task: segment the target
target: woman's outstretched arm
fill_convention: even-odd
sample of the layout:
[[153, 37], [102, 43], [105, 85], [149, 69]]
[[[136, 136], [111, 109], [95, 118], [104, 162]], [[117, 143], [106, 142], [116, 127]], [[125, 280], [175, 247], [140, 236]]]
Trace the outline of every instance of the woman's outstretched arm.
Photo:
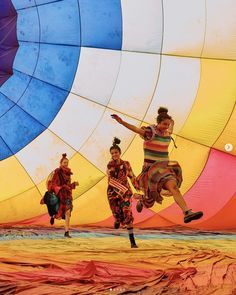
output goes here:
[[116, 114], [112, 114], [111, 117], [114, 119], [119, 123], [128, 129], [142, 136], [143, 138], [145, 134], [145, 130], [135, 126], [124, 121], [117, 115]]
[[168, 129], [168, 131], [170, 135], [173, 133], [174, 125], [174, 121], [172, 118], [171, 121], [170, 125]]

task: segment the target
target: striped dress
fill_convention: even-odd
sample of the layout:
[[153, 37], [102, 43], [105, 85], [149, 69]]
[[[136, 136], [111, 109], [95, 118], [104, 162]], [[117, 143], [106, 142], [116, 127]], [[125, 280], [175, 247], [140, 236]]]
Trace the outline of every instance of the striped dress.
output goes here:
[[137, 177], [137, 181], [140, 189], [144, 192], [144, 197], [143, 202], [145, 207], [149, 208], [153, 206], [155, 202], [162, 203], [163, 198], [160, 193], [163, 188], [165, 189], [164, 184], [169, 180], [175, 180], [179, 188], [182, 182], [182, 173], [181, 168], [177, 161], [170, 161], [169, 158], [168, 148], [171, 141], [171, 136], [162, 134], [157, 128], [158, 127], [152, 125], [145, 128], [144, 145], [143, 143], [144, 153], [144, 163], [143, 168], [141, 174]]

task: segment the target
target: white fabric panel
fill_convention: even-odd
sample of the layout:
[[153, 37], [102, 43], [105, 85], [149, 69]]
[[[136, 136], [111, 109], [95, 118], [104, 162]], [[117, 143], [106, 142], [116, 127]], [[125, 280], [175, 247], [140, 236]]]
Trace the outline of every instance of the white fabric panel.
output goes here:
[[208, 0], [207, 2], [206, 0], [207, 18], [206, 35], [205, 40], [205, 44], [203, 54], [204, 57], [211, 57], [231, 59], [236, 59], [236, 0]]
[[163, 106], [167, 107], [169, 110], [169, 114], [173, 117], [175, 124], [174, 132], [178, 133], [182, 127], [185, 121], [188, 116], [197, 94], [198, 87], [200, 79], [200, 59], [194, 58], [189, 58], [169, 56], [163, 56], [162, 59], [160, 76], [154, 97], [151, 105], [149, 109], [145, 118], [145, 121], [152, 123], [156, 122], [157, 112], [158, 107]]
[[90, 99], [106, 106], [111, 97], [116, 81], [119, 70], [120, 65], [121, 51], [109, 50], [102, 49], [88, 48], [82, 47], [81, 50], [79, 63], [77, 71], [76, 76], [73, 83], [71, 92]]
[[66, 101], [58, 114], [52, 123], [49, 127], [54, 133], [60, 137], [67, 143], [73, 147], [74, 149], [78, 151], [82, 145], [90, 135], [93, 131], [101, 117], [104, 111], [104, 107], [85, 99], [71, 93], [70, 93]]
[[121, 66], [120, 71], [115, 89], [111, 100], [108, 106], [121, 112], [142, 120], [152, 98], [157, 80], [159, 70], [160, 62], [160, 55], [153, 54], [149, 54], [130, 52], [122, 52]]
[[123, 42], [122, 49], [125, 50], [146, 52], [161, 53], [162, 35], [162, 24], [163, 20], [162, 1], [160, 0], [121, 0], [122, 8], [123, 30]]
[[166, 0], [163, 1], [164, 17], [164, 29], [163, 48], [162, 52], [168, 54], [183, 55], [200, 57], [204, 42], [205, 24], [205, 0]]
[[76, 152], [64, 142], [60, 139], [54, 134], [48, 130], [45, 130], [44, 132], [24, 148], [16, 154], [16, 156], [28, 173], [35, 183], [38, 184], [46, 178], [55, 168], [59, 167], [59, 163], [63, 153], [66, 153], [69, 158]]
[[[109, 116], [113, 113], [111, 110], [107, 109], [104, 116], [92, 135], [87, 141], [81, 149], [80, 153], [103, 172], [106, 173], [106, 166], [110, 159], [110, 154], [109, 150], [112, 144], [114, 137], [118, 137], [121, 141], [120, 147], [123, 153], [134, 137], [134, 133], [118, 123]], [[114, 112], [123, 118], [126, 121], [139, 127], [140, 122], [133, 119], [127, 117], [117, 112]]]

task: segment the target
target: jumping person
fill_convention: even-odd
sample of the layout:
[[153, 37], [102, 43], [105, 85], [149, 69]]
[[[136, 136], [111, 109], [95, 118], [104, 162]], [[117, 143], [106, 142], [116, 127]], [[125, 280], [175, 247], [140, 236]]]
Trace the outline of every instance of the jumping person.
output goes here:
[[168, 148], [171, 141], [171, 135], [173, 131], [174, 123], [173, 119], [168, 114], [168, 109], [161, 107], [158, 109], [157, 124], [146, 127], [139, 128], [124, 121], [116, 114], [111, 115], [113, 119], [114, 119], [119, 123], [130, 130], [138, 134], [144, 139], [144, 143], [143, 147], [144, 151], [144, 165], [141, 173], [137, 178], [138, 185], [139, 189], [143, 191], [144, 194], [137, 203], [137, 211], [141, 212], [144, 207], [149, 208], [153, 206], [155, 202], [162, 204], [163, 198], [161, 194], [162, 189], [168, 190], [171, 195], [173, 195], [175, 201], [182, 210], [184, 215], [184, 222], [187, 223], [201, 218], [203, 215], [203, 211], [194, 212], [190, 209], [188, 207], [179, 189], [182, 182], [182, 173], [181, 168], [177, 161], [170, 161], [169, 159]]

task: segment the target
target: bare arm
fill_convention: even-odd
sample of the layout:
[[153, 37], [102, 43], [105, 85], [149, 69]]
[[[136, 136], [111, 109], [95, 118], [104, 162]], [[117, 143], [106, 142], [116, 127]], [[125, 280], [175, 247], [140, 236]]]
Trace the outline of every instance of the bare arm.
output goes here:
[[128, 129], [142, 136], [143, 138], [145, 134], [145, 130], [142, 129], [126, 122], [121, 119], [118, 115], [114, 114], [112, 114], [111, 117], [117, 121], [119, 123]]
[[170, 135], [173, 133], [174, 125], [174, 120], [171, 119], [171, 123], [168, 129], [168, 131]]

